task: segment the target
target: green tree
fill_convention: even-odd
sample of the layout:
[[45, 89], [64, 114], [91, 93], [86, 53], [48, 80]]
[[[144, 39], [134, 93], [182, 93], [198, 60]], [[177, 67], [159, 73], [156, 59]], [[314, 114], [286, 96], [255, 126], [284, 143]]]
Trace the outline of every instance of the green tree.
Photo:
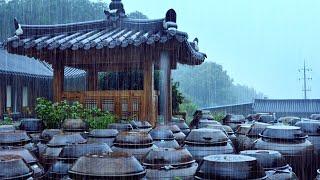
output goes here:
[[135, 19], [148, 19], [148, 17], [142, 13], [138, 11], [134, 11], [136, 12], [132, 12], [128, 14], [128, 17]]
[[190, 100], [200, 107], [205, 107], [222, 105], [247, 102], [253, 101], [252, 100], [257, 97], [262, 97], [261, 93], [259, 94], [252, 88], [240, 85], [235, 85], [232, 78], [228, 74], [226, 70], [224, 70], [222, 66], [213, 62], [206, 62], [201, 65], [192, 67], [180, 65], [177, 70], [173, 72], [173, 77], [174, 81], [178, 81], [180, 83], [179, 90], [184, 94], [186, 98]]
[[0, 0], [0, 42], [8, 37], [13, 35], [14, 30], [13, 20], [15, 16], [21, 24], [55, 24], [76, 22], [83, 21], [101, 19], [105, 18], [103, 10], [107, 8], [108, 3], [97, 2], [93, 2], [89, 0], [16, 0], [8, 1]]
[[179, 90], [178, 87], [179, 89], [179, 84], [178, 82], [174, 82], [172, 85], [172, 108], [173, 112], [179, 112], [179, 108], [180, 104], [182, 104], [184, 100], [184, 96], [183, 95]]

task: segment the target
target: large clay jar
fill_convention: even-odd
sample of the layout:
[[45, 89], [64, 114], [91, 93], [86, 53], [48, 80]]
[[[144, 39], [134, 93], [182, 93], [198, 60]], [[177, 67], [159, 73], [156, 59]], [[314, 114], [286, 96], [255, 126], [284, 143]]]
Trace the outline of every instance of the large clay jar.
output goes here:
[[98, 142], [103, 143], [105, 143], [111, 147], [113, 144], [115, 138], [119, 132], [118, 130], [114, 129], [95, 129], [91, 131], [90, 132], [87, 139], [88, 141], [88, 143]]
[[104, 153], [113, 152], [112, 151], [108, 145], [104, 143], [94, 143], [90, 144], [75, 144], [64, 146], [58, 157], [56, 162], [52, 165], [48, 172], [48, 177], [46, 178], [55, 179], [60, 179], [65, 178], [68, 176], [68, 172], [71, 167], [75, 161], [79, 158], [88, 154], [100, 154]]
[[254, 157], [256, 158], [258, 162], [264, 169], [268, 177], [267, 179], [270, 180], [296, 180], [297, 178], [295, 174], [289, 164], [287, 164], [284, 158], [278, 151], [268, 150], [247, 150], [245, 151], [241, 151], [240, 154], [243, 155]]
[[201, 162], [203, 158], [204, 157], [209, 155], [226, 154], [230, 154], [234, 153], [234, 149], [227, 136], [223, 131], [215, 129], [211, 129], [203, 128], [201, 129], [195, 129], [190, 132], [185, 141], [185, 145], [184, 146], [192, 155], [196, 160], [197, 162]]
[[307, 135], [301, 131], [300, 127], [292, 126], [277, 125], [275, 126], [269, 126], [262, 132], [261, 137], [254, 144], [254, 149], [261, 150], [274, 150], [280, 152], [284, 157], [288, 163], [293, 169], [300, 180], [313, 178], [308, 176], [313, 173], [310, 172], [311, 168], [310, 168], [312, 160], [314, 148], [310, 141], [307, 140]]
[[158, 147], [159, 148], [178, 148], [179, 146], [178, 142], [175, 139], [173, 134], [171, 130], [167, 129], [160, 128], [156, 128], [151, 131], [150, 134], [153, 140], [154, 145]]
[[127, 154], [127, 153], [112, 152], [104, 154], [96, 155], [88, 155], [80, 157], [74, 164], [69, 171], [70, 178], [74, 180], [81, 179], [126, 179], [139, 180], [144, 178], [146, 174], [146, 170], [144, 168], [135, 157]]
[[186, 180], [192, 180], [195, 173], [197, 169], [198, 165], [195, 161], [190, 153], [187, 149], [183, 148], [155, 148], [150, 151], [147, 155], [142, 164], [146, 167], [147, 172], [146, 179], [152, 179], [171, 180], [175, 178], [180, 178]]
[[15, 179], [27, 180], [27, 179], [32, 177], [33, 172], [32, 170], [25, 161], [22, 157], [15, 155], [4, 155], [0, 156], [0, 179], [9, 180], [17, 180]]
[[260, 137], [259, 135], [266, 127], [270, 126], [270, 124], [255, 122], [256, 123], [252, 123], [244, 124], [240, 125], [236, 132], [237, 139], [236, 140], [235, 146], [236, 152], [240, 152], [240, 151], [253, 149], [254, 142]]
[[244, 180], [255, 180], [266, 179], [266, 175], [265, 172], [258, 162], [256, 158], [248, 156], [240, 155], [228, 155], [222, 154], [224, 155], [213, 155], [205, 157], [201, 164], [200, 164], [194, 179], [211, 180], [227, 180], [231, 179]]
[[313, 144], [314, 148], [314, 159], [312, 160], [312, 164], [310, 168], [312, 168], [312, 174], [314, 178], [317, 175], [316, 172], [320, 167], [320, 121], [318, 120], [301, 120], [296, 123], [296, 126], [300, 127], [302, 131], [308, 135], [307, 141], [308, 140]]
[[154, 148], [153, 144], [153, 140], [150, 134], [142, 132], [132, 131], [123, 131], [118, 134], [114, 142], [114, 144], [112, 148], [112, 151], [117, 152], [124, 152], [134, 156], [140, 161], [142, 161], [146, 154], [153, 148]]

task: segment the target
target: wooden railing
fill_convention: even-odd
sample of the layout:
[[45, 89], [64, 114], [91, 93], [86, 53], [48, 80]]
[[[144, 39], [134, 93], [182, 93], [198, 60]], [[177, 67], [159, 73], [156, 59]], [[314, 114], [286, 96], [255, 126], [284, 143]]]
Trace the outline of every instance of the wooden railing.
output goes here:
[[[74, 92], [63, 92], [62, 100], [66, 100], [69, 102], [73, 102], [77, 101], [84, 105], [87, 108], [100, 108], [101, 110], [110, 112], [116, 115], [120, 119], [126, 119], [130, 118], [135, 119], [140, 119], [144, 117], [144, 113], [143, 110], [145, 109], [144, 92], [143, 90], [125, 90], [121, 91], [96, 91]], [[155, 103], [154, 108], [158, 107]]]

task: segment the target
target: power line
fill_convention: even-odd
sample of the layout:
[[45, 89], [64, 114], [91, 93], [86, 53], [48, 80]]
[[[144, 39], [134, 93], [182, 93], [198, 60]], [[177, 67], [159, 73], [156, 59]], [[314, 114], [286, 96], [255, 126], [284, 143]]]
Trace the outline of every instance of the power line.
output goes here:
[[312, 69], [311, 68], [307, 68], [306, 65], [305, 61], [304, 60], [304, 64], [303, 68], [299, 69], [298, 71], [303, 73], [303, 77], [301, 78], [299, 78], [299, 80], [303, 80], [303, 87], [302, 91], [304, 92], [304, 99], [307, 99], [307, 92], [310, 92], [311, 90], [310, 86], [308, 89], [307, 85], [307, 81], [313, 80], [312, 79], [312, 77], [307, 77], [307, 73], [312, 71]]

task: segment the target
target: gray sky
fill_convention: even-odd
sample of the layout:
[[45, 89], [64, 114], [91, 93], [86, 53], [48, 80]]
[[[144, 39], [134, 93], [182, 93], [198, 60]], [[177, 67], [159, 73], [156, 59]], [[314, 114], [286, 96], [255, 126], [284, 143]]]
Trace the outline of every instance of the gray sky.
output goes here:
[[193, 0], [123, 0], [124, 5], [127, 12], [138, 10], [145, 14], [150, 18], [163, 18], [168, 8], [174, 8], [177, 13], [177, 22], [180, 30], [188, 32], [191, 40], [195, 37], [199, 37], [199, 42], [200, 50], [208, 54], [208, 61], [214, 61], [220, 64], [225, 68], [236, 83], [244, 84], [264, 93], [270, 98], [303, 98], [302, 82], [299, 82], [299, 74], [298, 69], [302, 67], [304, 58], [308, 66], [313, 67], [310, 75], [314, 78], [309, 84], [313, 90], [309, 94], [309, 98], [320, 98], [320, 53], [319, 49], [320, 41], [320, 1], [316, 0], [240, 0], [203, 0], [199, 1]]

